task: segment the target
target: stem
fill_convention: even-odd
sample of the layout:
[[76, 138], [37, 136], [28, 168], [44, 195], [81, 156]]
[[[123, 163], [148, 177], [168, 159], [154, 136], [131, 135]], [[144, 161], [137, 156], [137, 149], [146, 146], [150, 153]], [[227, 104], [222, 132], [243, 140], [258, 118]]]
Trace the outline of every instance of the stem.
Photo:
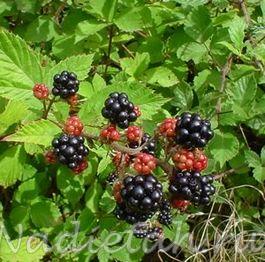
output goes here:
[[42, 118], [45, 119], [47, 119], [48, 114], [52, 106], [55, 101], [55, 95], [50, 101], [46, 109], [47, 110], [44, 110]]
[[110, 54], [111, 56], [112, 42], [113, 37], [114, 33], [113, 35], [114, 31], [114, 27], [112, 24], [109, 29], [109, 40], [108, 47], [107, 56], [107, 60], [104, 73], [104, 79], [106, 79], [107, 72], [109, 64]]

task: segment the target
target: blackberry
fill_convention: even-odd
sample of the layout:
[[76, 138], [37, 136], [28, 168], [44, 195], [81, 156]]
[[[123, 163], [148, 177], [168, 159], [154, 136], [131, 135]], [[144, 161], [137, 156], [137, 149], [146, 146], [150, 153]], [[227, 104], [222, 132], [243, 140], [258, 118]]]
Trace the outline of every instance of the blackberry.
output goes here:
[[102, 116], [107, 119], [113, 124], [117, 124], [120, 128], [124, 129], [128, 128], [128, 127], [131, 121], [132, 122], [136, 121], [137, 117], [137, 115], [134, 111], [134, 105], [133, 103], [129, 101], [127, 94], [123, 93], [114, 92], [109, 95], [109, 96], [105, 101], [105, 105], [102, 110]]
[[129, 145], [130, 148], [134, 148], [135, 149], [141, 146], [145, 143], [147, 143], [146, 144], [141, 151], [141, 152], [150, 154], [154, 156], [155, 154], [156, 148], [156, 144], [155, 140], [151, 138], [151, 136], [147, 133], [145, 133], [142, 138], [141, 141], [141, 142], [140, 146], [138, 142], [131, 142]]
[[150, 224], [144, 223], [140, 223], [136, 224], [133, 230], [133, 235], [138, 238], [146, 238], [150, 240], [151, 241], [156, 241], [161, 238], [162, 238], [163, 234], [163, 232], [162, 228], [155, 226], [151, 226]]
[[128, 209], [133, 211], [137, 214], [149, 214], [158, 210], [162, 199], [162, 186], [153, 175], [138, 175], [136, 176], [127, 176], [123, 181], [123, 187], [121, 190], [121, 195], [123, 202]]
[[53, 152], [60, 163], [67, 165], [70, 169], [75, 170], [81, 162], [83, 162], [85, 158], [88, 154], [89, 152], [88, 148], [84, 145], [84, 138], [81, 136], [76, 136], [64, 134], [61, 134], [59, 138], [55, 138], [52, 142], [53, 150]]
[[158, 220], [161, 224], [166, 225], [170, 225], [172, 223], [172, 219], [171, 208], [169, 201], [167, 199], [163, 199], [161, 205], [160, 209], [160, 213], [158, 215]]
[[76, 94], [79, 89], [79, 82], [77, 79], [77, 78], [76, 74], [66, 71], [64, 71], [60, 73], [62, 74], [56, 74], [53, 79], [53, 87], [52, 92], [54, 96], [59, 96], [64, 99], [71, 97]]
[[186, 112], [181, 115], [181, 116], [177, 118], [176, 129], [176, 143], [181, 145], [186, 148], [190, 148], [197, 147], [201, 148], [206, 146], [207, 142], [212, 138], [214, 134], [212, 130], [211, 129], [211, 123], [207, 120], [201, 119], [200, 115], [195, 113], [191, 114]]
[[126, 222], [130, 224], [134, 224], [139, 222], [143, 222], [151, 218], [154, 214], [154, 212], [151, 212], [147, 214], [139, 214], [127, 208], [125, 204], [123, 203], [119, 204], [118, 203], [114, 211], [114, 215], [115, 215], [117, 219], [126, 221]]
[[109, 183], [107, 184], [113, 185], [114, 183], [118, 178], [118, 177], [117, 173], [113, 172], [114, 173], [111, 173], [108, 177], [106, 181]]
[[213, 180], [213, 177], [209, 175], [207, 176], [201, 176], [199, 172], [190, 171], [192, 172], [185, 171], [181, 172], [175, 171], [175, 174], [171, 177], [170, 181], [169, 190], [172, 195], [177, 197], [178, 199], [187, 200], [195, 204], [208, 204], [210, 201], [210, 196], [215, 193], [215, 189], [212, 184]]

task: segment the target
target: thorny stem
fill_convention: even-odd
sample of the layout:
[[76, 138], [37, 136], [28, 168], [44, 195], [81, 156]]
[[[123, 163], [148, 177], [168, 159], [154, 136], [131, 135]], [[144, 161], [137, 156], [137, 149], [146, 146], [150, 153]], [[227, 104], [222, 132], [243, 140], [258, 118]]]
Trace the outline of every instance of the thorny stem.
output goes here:
[[42, 118], [45, 119], [47, 119], [48, 114], [52, 106], [55, 101], [55, 95], [50, 101], [46, 109], [44, 108], [43, 114]]

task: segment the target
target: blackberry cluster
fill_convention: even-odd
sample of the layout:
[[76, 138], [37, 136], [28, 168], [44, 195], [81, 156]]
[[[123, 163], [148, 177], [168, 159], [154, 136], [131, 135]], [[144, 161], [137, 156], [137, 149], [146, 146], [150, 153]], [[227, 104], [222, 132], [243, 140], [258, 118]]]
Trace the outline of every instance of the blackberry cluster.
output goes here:
[[170, 225], [172, 223], [172, 219], [171, 208], [169, 201], [167, 199], [163, 199], [161, 203], [160, 212], [158, 216], [158, 220], [161, 224], [166, 225]]
[[161, 202], [163, 193], [162, 192], [162, 186], [153, 175], [138, 175], [136, 176], [127, 176], [123, 181], [123, 186], [121, 190], [121, 194], [122, 200], [125, 205], [128, 209], [133, 211], [138, 214], [149, 214], [158, 210]]
[[153, 226], [150, 225], [146, 223], [139, 223], [137, 224], [136, 224], [133, 230], [133, 235], [137, 238], [146, 238], [150, 240], [151, 241], [156, 241], [163, 237], [163, 231], [161, 227]]
[[137, 115], [134, 111], [134, 105], [133, 103], [129, 101], [127, 94], [123, 93], [114, 92], [109, 95], [105, 102], [105, 107], [103, 107], [102, 112], [102, 116], [107, 119], [109, 119], [112, 124], [117, 124], [120, 128], [124, 129], [128, 128], [128, 127], [131, 121], [132, 122], [136, 121], [137, 117]]
[[60, 73], [62, 74], [56, 74], [54, 77], [53, 87], [52, 92], [54, 96], [59, 96], [64, 99], [68, 98], [76, 94], [79, 89], [79, 82], [77, 79], [77, 78], [76, 74], [66, 71], [64, 71]]
[[52, 142], [53, 150], [53, 152], [56, 156], [59, 162], [63, 164], [68, 166], [71, 169], [75, 169], [85, 158], [88, 154], [89, 152], [88, 148], [84, 145], [84, 138], [81, 136], [76, 136], [64, 134], [62, 134], [59, 138], [55, 138]]
[[211, 125], [209, 121], [201, 119], [201, 117], [197, 114], [183, 113], [178, 119], [177, 117], [176, 130], [176, 143], [181, 145], [187, 148], [197, 147], [201, 148], [206, 146], [207, 142], [214, 136], [213, 132], [211, 129]]
[[109, 185], [113, 185], [114, 183], [118, 178], [118, 177], [117, 173], [114, 172], [110, 174], [107, 178], [107, 180], [106, 180]]
[[152, 212], [145, 214], [135, 212], [126, 207], [127, 206], [123, 203], [119, 204], [118, 203], [114, 211], [114, 215], [115, 215], [117, 219], [126, 221], [126, 222], [130, 224], [134, 224], [139, 222], [143, 222], [151, 218], [154, 214], [154, 212]]
[[209, 175], [207, 176], [201, 176], [199, 172], [190, 171], [192, 172], [185, 171], [182, 172], [176, 172], [171, 178], [169, 188], [170, 193], [176, 196], [180, 199], [187, 200], [195, 204], [200, 204], [204, 205], [210, 203], [210, 196], [215, 193], [215, 189], [213, 185], [212, 186], [213, 181], [213, 177]]
[[155, 140], [151, 138], [151, 137], [148, 133], [144, 133], [144, 134], [141, 140], [141, 144], [139, 146], [139, 143], [137, 142], [131, 142], [129, 145], [130, 148], [134, 148], [134, 149], [139, 147], [140, 146], [142, 146], [145, 142], [146, 144], [141, 152], [150, 154], [154, 156], [155, 154], [156, 148], [156, 144]]

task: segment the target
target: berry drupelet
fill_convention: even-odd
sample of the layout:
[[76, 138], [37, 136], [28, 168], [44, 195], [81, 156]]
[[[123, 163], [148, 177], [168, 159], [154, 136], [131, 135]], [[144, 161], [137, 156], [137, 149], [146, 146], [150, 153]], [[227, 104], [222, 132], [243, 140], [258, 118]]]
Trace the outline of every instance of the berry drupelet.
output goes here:
[[71, 169], [76, 172], [79, 171], [85, 167], [85, 162], [84, 164], [85, 158], [89, 152], [88, 148], [84, 145], [84, 138], [81, 136], [75, 136], [64, 134], [62, 134], [59, 138], [55, 138], [52, 142], [53, 150], [53, 152], [56, 156], [59, 162], [67, 166]]
[[125, 129], [129, 127], [130, 122], [132, 122], [136, 121], [137, 117], [137, 115], [134, 110], [134, 105], [133, 103], [129, 101], [127, 94], [123, 93], [114, 92], [109, 95], [105, 102], [105, 105], [102, 110], [102, 116], [107, 119], [113, 124], [117, 124], [119, 128]]
[[162, 199], [162, 186], [153, 175], [139, 175], [135, 176], [127, 176], [123, 181], [123, 186], [121, 192], [122, 201], [128, 209], [133, 211], [137, 214], [149, 214], [154, 212], [158, 210], [160, 206]]
[[64, 99], [66, 99], [75, 95], [79, 89], [79, 82], [75, 73], [64, 71], [60, 73], [62, 74], [56, 74], [54, 77], [53, 87], [52, 92], [54, 96], [59, 96]]
[[171, 208], [169, 201], [167, 199], [163, 199], [160, 206], [160, 211], [158, 215], [158, 220], [161, 224], [166, 225], [170, 225], [172, 223], [172, 219]]
[[163, 237], [163, 230], [162, 228], [157, 226], [153, 226], [147, 223], [137, 223], [134, 227], [133, 231], [133, 235], [137, 238], [145, 238], [151, 241], [156, 241], [161, 238]]
[[184, 171], [180, 172], [175, 170], [175, 173], [170, 179], [169, 191], [173, 196], [183, 200], [188, 200], [193, 203], [198, 205], [202, 204], [203, 205], [210, 203], [210, 197], [215, 193], [215, 189], [212, 184], [213, 180], [213, 177], [209, 175], [207, 176], [201, 176], [199, 172], [190, 171]]
[[33, 88], [33, 93], [36, 98], [40, 100], [44, 100], [48, 98], [49, 94], [49, 90], [45, 84], [35, 84]]
[[214, 135], [212, 130], [211, 129], [211, 125], [209, 121], [207, 120], [201, 119], [200, 115], [195, 113], [193, 114], [188, 113], [184, 113], [179, 117], [177, 118], [176, 129], [176, 143], [186, 148], [191, 148], [196, 147], [200, 148], [205, 147], [207, 143], [213, 136]]

